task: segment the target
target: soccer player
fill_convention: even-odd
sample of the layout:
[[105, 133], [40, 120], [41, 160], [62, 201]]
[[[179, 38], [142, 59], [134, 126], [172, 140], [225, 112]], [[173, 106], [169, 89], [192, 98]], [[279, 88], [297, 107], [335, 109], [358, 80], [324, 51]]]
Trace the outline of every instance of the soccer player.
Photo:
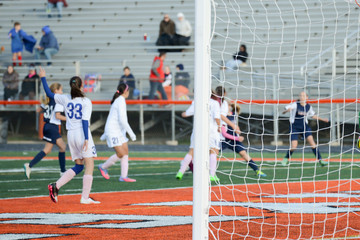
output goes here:
[[[65, 167], [65, 155], [66, 145], [63, 140], [59, 132], [59, 125], [61, 125], [61, 120], [66, 122], [66, 117], [60, 114], [65, 111], [63, 106], [55, 103], [54, 99], [47, 98], [45, 103], [41, 105], [44, 113], [44, 120], [45, 124], [43, 128], [43, 140], [46, 141], [45, 146], [30, 162], [24, 164], [25, 175], [28, 179], [30, 178], [31, 168], [40, 161], [48, 154], [50, 153], [55, 143], [59, 148], [59, 152], [58, 156], [60, 168], [61, 172], [60, 175], [64, 174], [66, 170]], [[50, 87], [51, 92], [55, 94], [62, 94], [63, 92], [61, 84], [57, 83], [53, 83]]]
[[[209, 102], [210, 118], [209, 132], [210, 162], [210, 181], [220, 181], [216, 175], [216, 168], [217, 162], [216, 158], [220, 147], [220, 106], [217, 98], [213, 93]], [[194, 132], [193, 130], [190, 141], [190, 146], [189, 151], [181, 162], [180, 168], [176, 176], [176, 179], [181, 180], [185, 171], [191, 162], [193, 158], [194, 140]], [[182, 117], [189, 117], [194, 115], [194, 101], [191, 105], [185, 112], [182, 113]]]
[[97, 204], [101, 202], [96, 201], [89, 197], [93, 180], [94, 159], [92, 158], [97, 156], [95, 147], [89, 127], [89, 121], [91, 117], [92, 109], [92, 102], [84, 95], [81, 77], [75, 76], [70, 79], [70, 83], [71, 91], [70, 95], [56, 94], [52, 93], [46, 81], [46, 74], [44, 69], [40, 68], [40, 77], [46, 94], [50, 99], [54, 99], [56, 103], [61, 105], [64, 107], [66, 115], [66, 119], [67, 139], [72, 159], [75, 163], [74, 167], [66, 171], [61, 178], [54, 183], [49, 183], [48, 188], [50, 197], [53, 202], [57, 203], [58, 199], [57, 198], [59, 189], [67, 183], [83, 170], [85, 165], [85, 172], [83, 178], [83, 186], [80, 204]]
[[111, 107], [106, 123], [105, 128], [105, 132], [101, 138], [101, 140], [106, 140], [109, 148], [114, 148], [116, 153], [109, 158], [104, 164], [100, 164], [98, 168], [101, 174], [105, 179], [109, 179], [110, 177], [107, 170], [118, 161], [121, 160], [121, 175], [118, 181], [125, 182], [136, 182], [136, 180], [128, 177], [128, 147], [126, 133], [128, 133], [132, 141], [136, 141], [136, 136], [132, 130], [128, 122], [127, 114], [126, 105], [125, 99], [129, 97], [129, 88], [127, 84], [121, 83], [118, 87], [116, 93], [115, 93], [111, 102]]
[[299, 135], [310, 144], [311, 147], [314, 154], [318, 160], [320, 165], [323, 166], [327, 165], [327, 162], [323, 161], [320, 153], [318, 147], [317, 147], [312, 135], [311, 129], [308, 124], [308, 118], [311, 117], [320, 121], [328, 123], [328, 119], [321, 118], [316, 115], [311, 105], [307, 103], [308, 97], [304, 91], [299, 94], [299, 100], [290, 104], [285, 107], [283, 114], [290, 112], [290, 129], [289, 129], [291, 141], [291, 148], [287, 152], [284, 158], [281, 163], [285, 167], [288, 163], [289, 159], [297, 147], [298, 143], [298, 139]]
[[[224, 140], [221, 145], [221, 149], [224, 150], [227, 148], [239, 154], [248, 164], [254, 171], [258, 177], [266, 177], [267, 175], [260, 170], [255, 162], [250, 157], [242, 143], [243, 139], [245, 139], [241, 136], [238, 136], [230, 125], [222, 125], [221, 129]], [[238, 115], [240, 112], [240, 106], [235, 103], [231, 103], [228, 112], [227, 117], [236, 127], [237, 125], [237, 121]]]

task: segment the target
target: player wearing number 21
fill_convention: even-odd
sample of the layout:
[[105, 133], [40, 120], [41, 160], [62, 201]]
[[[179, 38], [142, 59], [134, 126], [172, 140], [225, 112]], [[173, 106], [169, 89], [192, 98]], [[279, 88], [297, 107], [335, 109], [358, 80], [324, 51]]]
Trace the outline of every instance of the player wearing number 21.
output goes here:
[[112, 155], [104, 164], [100, 164], [98, 168], [101, 174], [105, 179], [109, 179], [110, 177], [107, 170], [118, 161], [121, 160], [121, 175], [119, 179], [120, 182], [136, 182], [136, 180], [128, 177], [128, 149], [126, 133], [128, 133], [132, 141], [136, 141], [136, 136], [132, 130], [128, 122], [127, 114], [126, 105], [125, 99], [129, 97], [129, 88], [127, 84], [121, 83], [118, 87], [115, 93], [111, 102], [111, 106], [109, 114], [106, 122], [105, 129], [105, 133], [101, 136], [100, 140], [106, 140], [109, 148], [114, 148], [116, 154]]
[[90, 100], [86, 98], [82, 90], [83, 86], [81, 78], [76, 75], [70, 79], [71, 95], [55, 94], [50, 90], [46, 81], [46, 74], [44, 69], [40, 68], [40, 72], [39, 74], [46, 94], [50, 99], [54, 99], [56, 103], [62, 105], [65, 110], [66, 119], [67, 139], [72, 159], [75, 163], [75, 166], [64, 173], [62, 177], [55, 182], [48, 185], [50, 199], [56, 203], [59, 189], [67, 183], [83, 170], [85, 165], [85, 172], [83, 178], [83, 186], [80, 204], [90, 204], [101, 203], [90, 198], [89, 196], [93, 180], [94, 159], [92, 158], [97, 156], [95, 147], [89, 127], [89, 123], [92, 111], [92, 104]]

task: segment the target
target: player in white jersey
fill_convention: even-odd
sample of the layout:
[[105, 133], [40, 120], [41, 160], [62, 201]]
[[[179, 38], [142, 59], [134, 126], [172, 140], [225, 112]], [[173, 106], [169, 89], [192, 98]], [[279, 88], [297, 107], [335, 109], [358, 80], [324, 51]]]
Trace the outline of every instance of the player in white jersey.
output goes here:
[[[59, 148], [59, 152], [58, 156], [61, 174], [65, 173], [65, 155], [66, 145], [63, 140], [59, 132], [59, 125], [61, 125], [61, 120], [65, 121], [67, 119], [60, 113], [64, 112], [64, 108], [61, 104], [56, 104], [54, 100], [47, 98], [45, 102], [41, 104], [41, 108], [44, 113], [44, 121], [45, 123], [43, 127], [43, 140], [46, 141], [45, 146], [29, 163], [24, 164], [25, 175], [28, 179], [30, 178], [31, 168], [40, 161], [48, 154], [50, 153], [55, 143]], [[50, 87], [51, 91], [56, 94], [62, 94], [62, 88], [61, 84], [57, 83], [53, 83]]]
[[[213, 181], [220, 180], [215, 176], [216, 168], [216, 155], [218, 154], [220, 141], [220, 106], [216, 96], [213, 93], [209, 102], [210, 123], [209, 126], [209, 137], [210, 159], [210, 180]], [[191, 135], [189, 151], [181, 162], [180, 168], [176, 176], [176, 179], [181, 180], [185, 171], [190, 164], [193, 158], [194, 140], [194, 129]], [[191, 105], [185, 112], [182, 113], [182, 117], [189, 117], [194, 115], [194, 101]]]
[[128, 147], [126, 133], [128, 133], [132, 141], [136, 141], [136, 136], [132, 130], [128, 122], [127, 114], [126, 105], [125, 99], [129, 97], [129, 88], [127, 84], [121, 83], [118, 87], [116, 93], [115, 93], [111, 102], [111, 107], [106, 123], [105, 128], [105, 132], [101, 138], [101, 140], [106, 140], [108, 147], [113, 148], [116, 153], [109, 158], [104, 164], [100, 164], [98, 168], [101, 174], [105, 179], [109, 179], [110, 177], [107, 170], [118, 161], [121, 160], [121, 175], [118, 181], [125, 182], [136, 182], [136, 180], [128, 177]]
[[49, 193], [51, 200], [56, 203], [59, 189], [83, 170], [85, 164], [86, 168], [83, 178], [83, 186], [80, 204], [96, 204], [101, 202], [96, 201], [89, 197], [90, 192], [93, 180], [94, 159], [92, 158], [97, 156], [95, 147], [89, 127], [89, 123], [92, 111], [92, 104], [90, 100], [86, 98], [82, 90], [83, 88], [81, 77], [75, 76], [70, 79], [71, 95], [54, 94], [50, 90], [47, 84], [45, 70], [40, 67], [40, 76], [45, 92], [50, 99], [54, 99], [56, 103], [64, 106], [66, 115], [66, 120], [67, 138], [72, 160], [75, 161], [75, 166], [64, 173], [62, 177], [55, 182], [48, 185]]

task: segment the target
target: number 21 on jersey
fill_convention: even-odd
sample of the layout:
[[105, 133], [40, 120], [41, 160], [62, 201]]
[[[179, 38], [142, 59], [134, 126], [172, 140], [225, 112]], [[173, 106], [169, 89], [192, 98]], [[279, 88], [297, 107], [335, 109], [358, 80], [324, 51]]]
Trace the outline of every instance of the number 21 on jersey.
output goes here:
[[67, 113], [69, 118], [72, 119], [75, 117], [75, 119], [82, 119], [82, 105], [80, 104], [79, 103], [74, 105], [74, 104], [70, 102], [69, 104], [68, 102], [67, 109], [68, 109]]

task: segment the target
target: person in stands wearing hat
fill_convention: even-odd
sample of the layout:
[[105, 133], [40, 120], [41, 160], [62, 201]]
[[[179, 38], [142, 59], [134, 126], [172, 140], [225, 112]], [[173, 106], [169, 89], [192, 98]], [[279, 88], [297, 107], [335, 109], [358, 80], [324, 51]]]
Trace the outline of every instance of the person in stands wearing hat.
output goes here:
[[[58, 53], [59, 49], [58, 42], [55, 36], [52, 31], [51, 31], [49, 26], [43, 26], [42, 31], [43, 35], [40, 41], [39, 45], [35, 50], [35, 59], [38, 60], [40, 59], [40, 55], [43, 54], [45, 55], [48, 61], [47, 65], [49, 66], [52, 64], [51, 61], [52, 56]], [[41, 63], [37, 63], [38, 66]]]
[[185, 19], [185, 18], [184, 14], [180, 12], [180, 13], [177, 14], [178, 21], [175, 22], [176, 30], [174, 45], [189, 45], [189, 43], [191, 36], [192, 32], [192, 28], [189, 21]]
[[23, 83], [22, 81], [21, 91], [19, 95], [19, 99], [23, 101], [26, 96], [28, 96], [30, 101], [35, 99], [36, 87], [36, 83], [38, 83], [38, 91], [39, 89], [40, 83], [40, 79], [37, 73], [34, 65], [30, 65], [29, 71], [28, 75], [24, 78]]

